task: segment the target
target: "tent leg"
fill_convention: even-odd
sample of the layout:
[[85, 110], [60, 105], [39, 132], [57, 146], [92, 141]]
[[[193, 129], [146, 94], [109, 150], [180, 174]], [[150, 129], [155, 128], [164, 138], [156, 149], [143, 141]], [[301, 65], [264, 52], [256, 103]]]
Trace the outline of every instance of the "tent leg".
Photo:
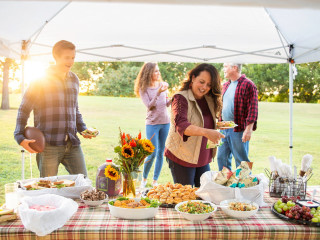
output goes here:
[[22, 69], [21, 84], [21, 93], [23, 98], [24, 93], [24, 89], [25, 81], [24, 76], [25, 78], [25, 61], [23, 60], [21, 61]]
[[293, 145], [293, 64], [291, 63], [289, 63], [289, 110], [289, 115], [290, 121], [289, 119], [290, 124], [289, 129], [289, 143], [290, 159], [290, 163], [291, 169], [292, 169]]
[[21, 169], [22, 169], [21, 174], [21, 179], [24, 180], [24, 172], [25, 168], [24, 170], [25, 159], [24, 155], [25, 151], [23, 148], [21, 151], [21, 166], [22, 164]]

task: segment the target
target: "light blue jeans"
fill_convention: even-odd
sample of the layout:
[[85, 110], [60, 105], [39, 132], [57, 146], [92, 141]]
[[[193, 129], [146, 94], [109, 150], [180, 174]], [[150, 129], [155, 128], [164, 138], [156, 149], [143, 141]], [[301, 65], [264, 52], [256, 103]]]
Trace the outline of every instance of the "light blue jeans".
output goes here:
[[41, 153], [37, 153], [36, 157], [38, 168], [40, 172], [40, 177], [57, 176], [59, 164], [62, 163], [67, 171], [71, 174], [83, 174], [87, 177], [87, 172], [84, 157], [82, 150], [80, 146], [73, 146], [69, 140], [66, 146], [54, 146], [46, 144], [44, 151]]
[[233, 129], [227, 129], [225, 130], [221, 130], [221, 133], [225, 135], [225, 139], [222, 139], [223, 144], [219, 147], [218, 148], [218, 154], [217, 158], [219, 169], [220, 172], [224, 166], [231, 170], [232, 155], [235, 159], [236, 165], [237, 168], [240, 165], [241, 161], [246, 161], [250, 162], [249, 157], [248, 159], [249, 147], [249, 141], [248, 141], [244, 143], [242, 142], [242, 138], [243, 132], [234, 132]]
[[155, 147], [154, 151], [151, 155], [147, 157], [144, 164], [143, 177], [145, 179], [147, 179], [148, 175], [153, 163], [155, 158], [156, 158], [156, 162], [155, 164], [153, 180], [158, 180], [162, 168], [163, 162], [163, 158], [165, 146], [165, 142], [168, 135], [170, 124], [159, 124], [157, 125], [146, 125], [146, 134], [148, 139], [149, 139], [153, 136], [152, 140], [151, 141]]

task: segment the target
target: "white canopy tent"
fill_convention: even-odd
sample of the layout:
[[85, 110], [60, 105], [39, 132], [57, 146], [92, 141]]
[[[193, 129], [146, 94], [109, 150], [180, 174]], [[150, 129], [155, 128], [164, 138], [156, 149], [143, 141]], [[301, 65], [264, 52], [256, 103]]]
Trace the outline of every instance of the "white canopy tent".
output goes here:
[[92, 2], [80, 1], [67, 2], [63, 1], [0, 1], [0, 56], [18, 59], [28, 58], [33, 60], [52, 61], [51, 54], [51, 49], [54, 43], [62, 39], [72, 41], [77, 47], [76, 61], [133, 61], [200, 62], [276, 63], [290, 63], [290, 77], [289, 81], [290, 95], [290, 162], [292, 166], [292, 114], [293, 92], [293, 71], [292, 64], [320, 61], [320, 2], [316, 0], [297, 0], [293, 1], [277, 0], [260, 1], [248, 0], [177, 0], [151, 1], [141, 0], [125, 1], [109, 0]]

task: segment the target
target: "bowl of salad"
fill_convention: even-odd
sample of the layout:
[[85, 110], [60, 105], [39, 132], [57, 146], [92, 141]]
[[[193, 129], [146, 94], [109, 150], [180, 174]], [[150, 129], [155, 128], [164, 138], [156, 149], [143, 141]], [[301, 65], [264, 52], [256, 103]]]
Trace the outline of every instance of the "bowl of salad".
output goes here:
[[158, 212], [159, 207], [161, 204], [160, 202], [156, 200], [152, 200], [147, 197], [143, 198], [131, 198], [119, 197], [118, 199], [112, 200], [108, 202], [108, 206], [110, 211], [110, 214], [115, 217], [125, 219], [147, 219], [155, 217], [155, 216]]
[[198, 200], [188, 200], [190, 201], [185, 201], [180, 203], [175, 206], [175, 210], [179, 212], [182, 216], [188, 220], [193, 221], [201, 221], [205, 220], [211, 216], [217, 209], [216, 205], [208, 201]]

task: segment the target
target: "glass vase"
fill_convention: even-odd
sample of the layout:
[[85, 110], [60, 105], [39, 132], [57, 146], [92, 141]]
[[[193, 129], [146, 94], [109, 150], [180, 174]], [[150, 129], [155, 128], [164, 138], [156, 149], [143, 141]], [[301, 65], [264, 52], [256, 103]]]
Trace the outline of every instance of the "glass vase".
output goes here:
[[124, 173], [122, 173], [123, 177], [122, 178], [122, 186], [123, 196], [125, 197], [132, 198], [136, 197], [136, 185], [138, 180], [139, 172], [131, 172], [130, 174]]

